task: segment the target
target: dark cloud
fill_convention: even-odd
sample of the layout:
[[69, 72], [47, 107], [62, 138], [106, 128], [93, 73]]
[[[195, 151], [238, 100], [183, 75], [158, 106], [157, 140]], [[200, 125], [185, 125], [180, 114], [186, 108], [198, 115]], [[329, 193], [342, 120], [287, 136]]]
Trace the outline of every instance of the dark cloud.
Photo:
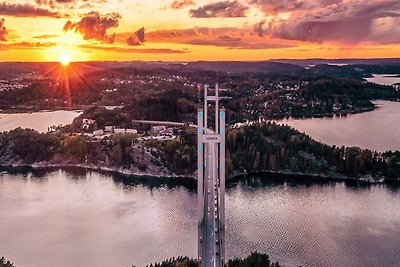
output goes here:
[[138, 46], [143, 44], [145, 40], [145, 30], [143, 26], [142, 28], [133, 33], [132, 35], [128, 37], [127, 42], [130, 46]]
[[[318, 3], [314, 8], [308, 9], [293, 11], [291, 16], [286, 20], [278, 18], [268, 23], [264, 32], [272, 37], [284, 39], [306, 41], [321, 43], [325, 41], [331, 41], [352, 44], [362, 42], [385, 43], [396, 43], [400, 42], [400, 29], [398, 26], [400, 23], [400, 1], [396, 0], [383, 1], [369, 0], [352, 1], [342, 2], [326, 0]], [[305, 6], [310, 1], [302, 1]], [[308, 4], [307, 7], [312, 7]]]
[[343, 0], [317, 0], [319, 1], [313, 0], [250, 0], [250, 4], [254, 5], [258, 7], [268, 15], [285, 12], [299, 11], [306, 10], [321, 8], [333, 5], [342, 3]]
[[266, 21], [264, 20], [254, 25], [253, 30], [259, 37], [264, 37], [264, 31], [263, 26], [265, 25]]
[[0, 41], [6, 41], [6, 36], [8, 32], [7, 31], [6, 27], [4, 26], [5, 22], [5, 20], [3, 17], [0, 21]]
[[126, 53], [135, 53], [156, 54], [178, 54], [187, 53], [188, 51], [181, 50], [177, 50], [165, 48], [146, 49], [138, 48], [128, 48], [124, 47], [106, 46], [83, 45], [82, 45], [78, 46], [83, 49], [94, 50], [98, 50], [111, 52]]
[[81, 34], [85, 40], [97, 40], [109, 43], [113, 43], [115, 39], [115, 33], [109, 33], [109, 30], [118, 27], [121, 16], [116, 13], [101, 15], [97, 12], [92, 12], [85, 15], [79, 22], [73, 23], [69, 21], [65, 24], [63, 30], [66, 31], [71, 31], [73, 30]]
[[300, 21], [293, 23], [282, 23], [277, 25], [269, 24], [268, 29], [268, 33], [274, 37], [278, 37], [283, 39], [307, 41], [320, 43], [326, 41], [350, 42], [351, 43], [361, 41], [370, 34], [371, 26], [369, 20], [363, 19], [357, 20], [349, 20], [327, 21]]
[[248, 7], [243, 5], [237, 1], [221, 1], [214, 3], [205, 5], [196, 9], [191, 9], [190, 12], [191, 16], [195, 18], [202, 18], [223, 17], [245, 17], [247, 12], [249, 9]]
[[196, 4], [192, 1], [194, 0], [176, 0], [174, 1], [170, 4], [170, 8], [175, 9], [180, 9], [185, 8], [189, 6], [195, 5]]
[[19, 17], [54, 17], [56, 18], [65, 17], [67, 16], [56, 11], [54, 11], [44, 8], [34, 6], [30, 4], [11, 4], [4, 2], [0, 4], [0, 15]]

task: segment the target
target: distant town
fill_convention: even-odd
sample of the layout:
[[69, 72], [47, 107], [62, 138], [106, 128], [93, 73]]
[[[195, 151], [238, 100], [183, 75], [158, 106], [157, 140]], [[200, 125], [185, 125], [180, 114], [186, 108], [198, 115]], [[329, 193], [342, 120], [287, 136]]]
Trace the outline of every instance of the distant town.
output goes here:
[[[113, 170], [126, 174], [194, 177], [196, 168], [196, 111], [202, 105], [203, 85], [214, 81], [220, 84], [220, 101], [226, 112], [226, 120], [228, 124], [227, 141], [226, 168], [229, 177], [259, 171], [343, 179], [356, 179], [371, 182], [382, 182], [399, 179], [400, 156], [398, 151], [379, 152], [355, 148], [329, 146], [318, 142], [292, 128], [275, 124], [273, 120], [292, 117], [297, 118], [345, 116], [349, 114], [372, 111], [377, 107], [373, 102], [376, 98], [400, 102], [399, 84], [385, 85], [367, 81], [376, 74], [399, 75], [400, 68], [391, 64], [364, 64], [360, 61], [353, 65], [309, 64], [304, 68], [303, 62], [278, 63], [274, 62], [231, 62], [155, 63], [127, 62], [123, 63], [103, 62], [73, 63], [66, 69], [57, 63], [8, 63], [1, 67], [15, 70], [1, 72], [1, 80], [13, 88], [0, 91], [0, 106], [4, 112], [29, 112], [64, 109], [80, 111], [80, 115], [69, 126], [56, 125], [49, 127], [47, 135], [30, 130], [18, 129], [2, 134], [0, 140], [0, 165], [5, 166], [81, 166], [87, 168]], [[25, 140], [15, 144], [16, 139]]]

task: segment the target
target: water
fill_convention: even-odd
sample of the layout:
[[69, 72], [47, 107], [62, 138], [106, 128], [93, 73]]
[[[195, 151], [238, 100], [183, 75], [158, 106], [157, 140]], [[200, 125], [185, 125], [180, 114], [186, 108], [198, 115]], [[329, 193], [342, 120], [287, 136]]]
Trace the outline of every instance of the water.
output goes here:
[[395, 77], [399, 75], [387, 74], [373, 74], [373, 77], [371, 78], [366, 78], [367, 81], [383, 85], [392, 85], [398, 83], [400, 83], [400, 77]]
[[[125, 184], [117, 177], [92, 172], [86, 173], [55, 171], [38, 177], [28, 174], [0, 175], [0, 208], [1, 212], [0, 229], [0, 253], [19, 266], [61, 267], [75, 266], [143, 266], [149, 263], [180, 255], [197, 256], [196, 192], [188, 187], [175, 184], [163, 185], [150, 179], [143, 183], [137, 180]], [[342, 184], [302, 186], [291, 186], [287, 184], [263, 184], [256, 180], [251, 183], [244, 181], [227, 189], [226, 201], [227, 233], [227, 257], [244, 256], [255, 250], [270, 254], [272, 258], [290, 266], [301, 264], [305, 266], [400, 266], [400, 192], [381, 186], [366, 188], [351, 188]]]
[[306, 133], [316, 140], [327, 144], [341, 146], [357, 146], [362, 148], [380, 151], [395, 150], [400, 150], [400, 103], [387, 101], [374, 101], [380, 107], [373, 111], [364, 113], [349, 115], [345, 117], [323, 118], [297, 119], [285, 119], [277, 122], [281, 124], [286, 124]]
[[54, 126], [63, 125], [67, 125], [72, 123], [73, 119], [80, 115], [80, 112], [72, 111], [58, 110], [60, 111], [39, 112], [27, 113], [9, 113], [11, 114], [4, 113], [0, 113], [0, 132], [7, 131], [15, 129], [19, 127], [33, 129], [39, 132], [47, 132], [49, 127]]

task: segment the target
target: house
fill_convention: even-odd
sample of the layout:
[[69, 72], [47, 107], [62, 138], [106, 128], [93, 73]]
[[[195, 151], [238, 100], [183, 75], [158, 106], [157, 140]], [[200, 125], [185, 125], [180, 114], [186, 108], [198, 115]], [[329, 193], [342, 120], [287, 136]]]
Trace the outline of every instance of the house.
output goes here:
[[84, 119], [86, 118], [82, 119], [82, 124], [84, 124], [91, 125], [95, 123], [97, 121], [90, 119]]
[[104, 135], [104, 130], [97, 130], [93, 132], [93, 135], [96, 136], [100, 136]]
[[164, 125], [160, 125], [156, 126], [152, 126], [152, 131], [155, 133], [157, 133], [166, 129], [166, 126]]
[[104, 131], [110, 133], [112, 133], [114, 130], [114, 126], [105, 126], [105, 127]]
[[139, 132], [135, 129], [126, 129], [126, 133], [129, 134], [136, 134]]
[[171, 129], [166, 129], [161, 131], [160, 130], [159, 135], [166, 136], [172, 136], [173, 134], [173, 130]]
[[95, 120], [87, 119], [82, 119], [82, 124], [81, 128], [84, 130], [89, 130], [92, 125], [95, 124], [96, 121]]
[[116, 128], [114, 130], [115, 135], [116, 134], [125, 134], [126, 133], [126, 129], [124, 129], [120, 128], [122, 129]]

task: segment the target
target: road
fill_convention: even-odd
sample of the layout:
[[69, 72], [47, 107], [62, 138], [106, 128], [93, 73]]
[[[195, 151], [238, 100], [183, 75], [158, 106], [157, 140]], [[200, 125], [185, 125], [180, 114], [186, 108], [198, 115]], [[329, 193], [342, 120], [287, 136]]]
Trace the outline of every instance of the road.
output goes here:
[[[204, 188], [204, 212], [203, 210], [204, 217], [203, 229], [202, 258], [202, 266], [210, 267], [213, 266], [221, 266], [221, 238], [220, 215], [220, 192], [218, 174], [219, 174], [217, 154], [218, 156], [218, 144], [214, 143], [205, 144], [205, 152]], [[212, 130], [206, 130], [206, 134], [213, 134]]]

